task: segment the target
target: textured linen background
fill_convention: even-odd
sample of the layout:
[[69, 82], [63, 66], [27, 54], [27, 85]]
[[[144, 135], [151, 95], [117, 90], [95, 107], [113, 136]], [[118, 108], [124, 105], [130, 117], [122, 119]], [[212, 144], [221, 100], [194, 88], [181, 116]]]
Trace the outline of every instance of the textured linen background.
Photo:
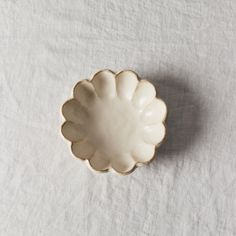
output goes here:
[[[24, 236], [45, 235], [52, 236], [117, 235], [194, 236], [217, 235], [227, 236], [236, 235], [236, 81], [236, 1], [220, 0], [181, 1], [176, 0], [148, 1], [95, 1], [11, 0], [0, 0], [0, 7], [0, 148], [0, 236]], [[156, 160], [149, 165], [138, 169], [132, 175], [123, 177], [113, 174], [99, 174], [91, 172], [82, 162], [72, 157], [69, 150], [69, 144], [64, 141], [60, 134], [60, 126], [63, 121], [60, 112], [60, 108], [64, 101], [71, 96], [71, 90], [77, 81], [92, 76], [95, 71], [108, 67], [115, 71], [129, 68], [137, 71], [140, 76], [153, 82], [158, 88], [169, 109], [168, 132], [168, 140], [159, 150]]]

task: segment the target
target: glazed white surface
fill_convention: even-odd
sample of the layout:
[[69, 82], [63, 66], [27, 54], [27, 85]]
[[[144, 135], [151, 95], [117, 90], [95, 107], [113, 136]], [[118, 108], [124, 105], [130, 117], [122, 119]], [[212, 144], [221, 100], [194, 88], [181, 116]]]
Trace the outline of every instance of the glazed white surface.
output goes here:
[[156, 96], [156, 91], [154, 86], [146, 80], [139, 80], [138, 76], [135, 72], [128, 70], [117, 73], [109, 70], [101, 70], [94, 75], [91, 80], [83, 80], [77, 83], [73, 90], [73, 98], [65, 103], [62, 108], [62, 113], [66, 120], [63, 124], [61, 129], [62, 133], [66, 139], [72, 142], [71, 149], [74, 156], [86, 161], [95, 171], [105, 171], [114, 170], [119, 173], [123, 174], [127, 174], [131, 172], [140, 164], [146, 164], [151, 161], [154, 157], [155, 148], [160, 146], [166, 134], [165, 122], [167, 114], [167, 107], [163, 100]]
[[[152, 1], [74, 1], [53, 0], [27, 1], [27, 0], [0, 1], [0, 183], [0, 235], [9, 236], [67, 236], [82, 235], [107, 236], [114, 235], [193, 236], [218, 235], [231, 236], [236, 234], [236, 132], [235, 121], [236, 91], [236, 30], [236, 0], [219, 1], [213, 0], [186, 1], [180, 0]], [[61, 137], [60, 126], [64, 120], [59, 109], [68, 98], [74, 85], [80, 80], [89, 77], [98, 69], [109, 68], [115, 71], [131, 69], [137, 72], [141, 78], [151, 81], [156, 87], [158, 92], [168, 106], [168, 121], [167, 142], [160, 147], [156, 160], [147, 166], [140, 167], [130, 175], [124, 177], [111, 173], [105, 175], [93, 173], [76, 158], [71, 157], [69, 147]], [[129, 93], [122, 95], [130, 97]]]

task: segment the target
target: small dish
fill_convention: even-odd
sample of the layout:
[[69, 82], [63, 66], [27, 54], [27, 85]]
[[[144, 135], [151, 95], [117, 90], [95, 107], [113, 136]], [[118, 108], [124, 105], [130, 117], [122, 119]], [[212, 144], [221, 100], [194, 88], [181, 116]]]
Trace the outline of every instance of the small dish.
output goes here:
[[115, 73], [110, 70], [101, 70], [94, 75], [91, 80], [83, 80], [78, 82], [74, 88], [73, 93], [73, 98], [65, 103], [62, 108], [62, 113], [66, 120], [62, 126], [61, 131], [64, 137], [71, 142], [71, 150], [74, 156], [86, 161], [92, 169], [102, 172], [114, 170], [121, 174], [127, 174], [132, 172], [136, 167], [150, 162], [154, 156], [155, 150], [162, 142], [166, 134], [165, 121], [167, 114], [167, 109], [165, 103], [158, 97], [156, 97], [156, 91], [154, 86], [146, 80], [140, 80], [135, 72], [127, 70]]

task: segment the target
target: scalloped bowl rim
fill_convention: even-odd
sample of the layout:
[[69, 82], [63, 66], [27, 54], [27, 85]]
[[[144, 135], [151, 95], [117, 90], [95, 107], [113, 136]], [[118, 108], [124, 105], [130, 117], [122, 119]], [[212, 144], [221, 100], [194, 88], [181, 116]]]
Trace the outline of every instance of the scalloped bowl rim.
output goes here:
[[[66, 116], [63, 111], [63, 107], [68, 103], [73, 100], [77, 100], [78, 104], [80, 101], [78, 103], [78, 99], [75, 96], [76, 92], [75, 91], [76, 87], [86, 81], [94, 86], [93, 82], [98, 74], [108, 73], [112, 74], [115, 80], [115, 88], [117, 94], [117, 77], [121, 74], [124, 73], [135, 75], [138, 81], [136, 87], [132, 96], [133, 96], [134, 96], [134, 94], [137, 89], [138, 84], [142, 83], [146, 81], [148, 84], [153, 86], [152, 83], [146, 80], [142, 80], [137, 74], [137, 73], [131, 70], [123, 70], [116, 73], [109, 69], [98, 70], [90, 79], [84, 79], [77, 82], [72, 91], [73, 91], [73, 95], [71, 99], [69, 99], [65, 102], [61, 108], [61, 113], [65, 120], [63, 124], [61, 126], [61, 133], [64, 138], [68, 141], [68, 140], [71, 142], [71, 146], [70, 150], [72, 154], [72, 155], [81, 160], [86, 162], [90, 169], [101, 173], [108, 172], [114, 172], [118, 173], [122, 175], [126, 175], [132, 173], [137, 167], [145, 165], [151, 162], [155, 159], [157, 148], [163, 143], [166, 138], [166, 125], [167, 113], [167, 109], [166, 105], [162, 99], [155, 93], [154, 99], [156, 99], [164, 103], [165, 109], [165, 113], [161, 121], [159, 121], [164, 127], [164, 132], [163, 136], [159, 142], [155, 144], [152, 144], [155, 148], [154, 152], [152, 156], [149, 160], [145, 161], [138, 161], [136, 160], [133, 165], [132, 168], [128, 168], [128, 170], [119, 170], [119, 168], [114, 168], [111, 164], [111, 160], [108, 161], [110, 162], [108, 167], [104, 169], [100, 169], [95, 166], [91, 164], [89, 158], [82, 158], [81, 156], [75, 155], [75, 154], [72, 149], [73, 149], [73, 144], [79, 142], [77, 141], [73, 141], [68, 139], [65, 135], [63, 132], [63, 127], [69, 122], [73, 122], [66, 118]], [[95, 89], [95, 93], [101, 89], [100, 93], [104, 96], [103, 94], [107, 95], [109, 90], [109, 93], [111, 89], [104, 92], [104, 83], [102, 87], [99, 83], [101, 83], [102, 79], [99, 80], [97, 79], [98, 82]], [[106, 102], [108, 98], [104, 98], [106, 99], [102, 101], [102, 103]], [[100, 151], [97, 158], [101, 158]], [[133, 97], [132, 97], [130, 101], [128, 102], [132, 103], [132, 101]], [[145, 105], [146, 108], [150, 103], [149, 101], [149, 104]], [[94, 113], [93, 112], [93, 116], [89, 116], [94, 118]], [[102, 122], [103, 117], [99, 120]], [[98, 100], [97, 97], [97, 93], [96, 95], [96, 100]], [[124, 93], [124, 95], [122, 94], [122, 96], [126, 96]], [[110, 109], [114, 109], [112, 107], [112, 105]], [[100, 139], [96, 139], [97, 142]], [[98, 161], [96, 165], [99, 165]], [[90, 109], [89, 105], [87, 108]], [[154, 88], [154, 89], [156, 93], [156, 89]], [[117, 98], [119, 96], [116, 94]], [[89, 119], [90, 123], [92, 122]], [[122, 92], [122, 88], [120, 91]], [[107, 148], [106, 144], [105, 147]], [[94, 152], [93, 155], [95, 155]], [[97, 128], [96, 126], [95, 129]]]

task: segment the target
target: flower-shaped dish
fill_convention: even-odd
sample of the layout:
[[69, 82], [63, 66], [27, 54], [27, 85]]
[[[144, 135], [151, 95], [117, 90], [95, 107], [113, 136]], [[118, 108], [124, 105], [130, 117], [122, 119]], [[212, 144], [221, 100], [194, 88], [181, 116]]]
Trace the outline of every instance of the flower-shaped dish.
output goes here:
[[149, 162], [153, 159], [156, 147], [160, 145], [166, 135], [165, 121], [167, 113], [167, 109], [165, 104], [160, 98], [156, 97], [156, 91], [153, 85], [149, 81], [139, 79], [135, 72], [128, 70], [115, 73], [109, 70], [103, 70], [96, 73], [91, 80], [83, 80], [77, 83], [73, 91], [73, 98], [65, 103], [62, 108], [62, 113], [66, 120], [62, 126], [61, 131], [64, 137], [71, 142], [71, 150], [74, 155], [82, 160], [87, 160], [88, 163], [94, 170], [104, 172], [112, 170], [122, 174], [127, 174], [132, 172], [136, 167]]

